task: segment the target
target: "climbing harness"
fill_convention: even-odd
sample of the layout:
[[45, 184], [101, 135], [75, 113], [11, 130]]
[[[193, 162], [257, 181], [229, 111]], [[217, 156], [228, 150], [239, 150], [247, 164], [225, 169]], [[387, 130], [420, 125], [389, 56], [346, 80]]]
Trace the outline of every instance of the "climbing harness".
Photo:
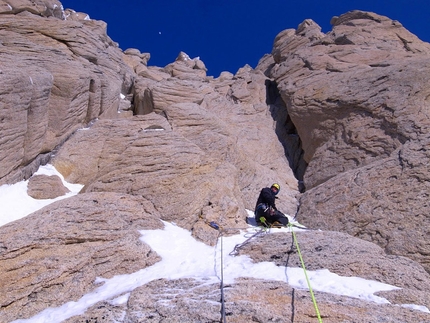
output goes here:
[[261, 203], [257, 205], [255, 211], [255, 213], [258, 213], [258, 210], [262, 209], [264, 213], [265, 212], [268, 212], [266, 211], [270, 208], [269, 207], [268, 205], [264, 203]]
[[316, 300], [309, 280], [306, 269], [301, 252], [299, 246], [297, 238], [291, 224], [289, 224], [289, 227], [293, 237], [298, 253], [304, 273], [307, 283], [311, 297], [318, 319], [319, 323], [322, 323], [321, 315], [320, 314]]

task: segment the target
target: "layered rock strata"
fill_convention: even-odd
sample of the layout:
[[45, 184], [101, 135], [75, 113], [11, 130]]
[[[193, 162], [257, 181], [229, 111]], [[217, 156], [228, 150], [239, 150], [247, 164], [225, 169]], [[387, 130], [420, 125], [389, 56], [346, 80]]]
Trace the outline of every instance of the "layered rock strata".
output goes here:
[[430, 136], [428, 131], [430, 124], [428, 99], [430, 95], [429, 56], [430, 44], [423, 42], [409, 32], [397, 21], [372, 13], [354, 11], [332, 19], [333, 30], [326, 34], [321, 33], [318, 25], [310, 20], [303, 22], [297, 30], [287, 30], [280, 33], [275, 40], [272, 55], [273, 61], [261, 65], [276, 82], [301, 141], [304, 159], [308, 164], [304, 178], [306, 193], [301, 197], [298, 217], [310, 226], [330, 230], [338, 230], [379, 244], [388, 254], [405, 255], [422, 263], [429, 271], [429, 232], [428, 201], [430, 184], [429, 153]]
[[[51, 161], [67, 181], [86, 185], [78, 195], [54, 203], [26, 217], [0, 227], [0, 323], [32, 317], [44, 309], [75, 301], [99, 287], [104, 279], [137, 272], [162, 260], [140, 237], [139, 230], [163, 229], [163, 219], [188, 230], [198, 240], [214, 247], [221, 233], [206, 224], [213, 220], [233, 234], [246, 226], [246, 209], [252, 210], [260, 189], [276, 181], [282, 184], [277, 207], [294, 216], [312, 228], [320, 231], [297, 232], [309, 270], [329, 270], [335, 274], [377, 280], [400, 288], [377, 294], [392, 303], [380, 305], [359, 299], [315, 291], [324, 321], [337, 322], [428, 322], [429, 313], [410, 308], [410, 304], [430, 307], [428, 263], [428, 144], [428, 54], [430, 45], [419, 40], [394, 20], [371, 13], [356, 11], [332, 19], [333, 30], [325, 35], [314, 21], [306, 20], [295, 29], [284, 30], [276, 37], [272, 53], [264, 56], [255, 69], [246, 65], [234, 74], [225, 71], [217, 78], [207, 77], [205, 63], [180, 52], [175, 61], [164, 67], [148, 66], [150, 55], [133, 48], [123, 51], [106, 35], [106, 24], [69, 9], [64, 10], [56, 0], [0, 1], [1, 66], [0, 117], [0, 185], [30, 178], [40, 165]], [[221, 313], [221, 286], [189, 277], [185, 279], [159, 279], [129, 291], [121, 304], [111, 299], [97, 302], [81, 315], [70, 318], [67, 322], [105, 321], [110, 322], [162, 321], [219, 322]], [[287, 280], [278, 283], [267, 279], [241, 278], [224, 288], [226, 313], [229, 322], [315, 321], [315, 312], [309, 292], [292, 287]], [[301, 266], [290, 232], [260, 236], [240, 250], [240, 255], [249, 257], [255, 262], [271, 262], [287, 269]], [[34, 176], [30, 181], [30, 194], [36, 197], [52, 197], [52, 179], [62, 189], [58, 179]]]

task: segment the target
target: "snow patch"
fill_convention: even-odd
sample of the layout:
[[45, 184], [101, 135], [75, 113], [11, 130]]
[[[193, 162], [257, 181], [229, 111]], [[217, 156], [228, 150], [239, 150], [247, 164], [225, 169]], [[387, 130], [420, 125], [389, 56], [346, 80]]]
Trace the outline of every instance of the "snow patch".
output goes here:
[[[218, 285], [223, 270], [224, 283], [229, 284], [239, 277], [249, 277], [286, 282], [295, 288], [308, 289], [302, 268], [287, 268], [268, 262], [255, 263], [247, 256], [232, 257], [227, 255], [237, 243], [241, 243], [246, 240], [246, 234], [242, 233], [231, 237], [223, 237], [223, 251], [219, 242], [216, 247], [211, 247], [194, 239], [188, 231], [170, 223], [164, 222], [164, 230], [142, 230], [140, 239], [151, 247], [157, 254], [161, 256], [162, 260], [151, 266], [127, 275], [117, 275], [110, 279], [98, 278], [94, 284], [102, 284], [78, 300], [69, 302], [57, 308], [48, 308], [28, 320], [18, 320], [13, 323], [34, 322], [40, 323], [65, 320], [73, 316], [82, 314], [90, 307], [101, 301], [108, 301], [112, 304], [123, 304], [128, 298], [131, 291], [151, 281], [162, 278], [167, 279], [194, 278], [203, 285], [214, 284]], [[396, 290], [398, 287], [370, 280], [354, 277], [343, 277], [326, 270], [307, 271], [313, 289], [329, 293], [353, 297], [382, 304], [389, 303], [386, 299], [373, 295], [379, 291]], [[223, 266], [221, 269], [221, 256], [223, 261]], [[167, 240], [173, 242], [167, 244]]]
[[1, 204], [0, 226], [1, 226], [24, 217], [54, 202], [77, 194], [82, 189], [83, 185], [79, 184], [72, 184], [65, 181], [63, 176], [57, 171], [53, 165], [46, 165], [40, 167], [34, 175], [48, 175], [46, 176], [56, 175], [60, 177], [64, 186], [68, 188], [70, 192], [54, 199], [34, 199], [27, 194], [27, 189], [29, 180], [23, 181], [10, 185], [7, 184], [0, 186], [0, 206]]
[[407, 308], [409, 308], [415, 310], [421, 311], [426, 313], [430, 313], [430, 310], [425, 306], [421, 306], [413, 304], [403, 304], [400, 306]]

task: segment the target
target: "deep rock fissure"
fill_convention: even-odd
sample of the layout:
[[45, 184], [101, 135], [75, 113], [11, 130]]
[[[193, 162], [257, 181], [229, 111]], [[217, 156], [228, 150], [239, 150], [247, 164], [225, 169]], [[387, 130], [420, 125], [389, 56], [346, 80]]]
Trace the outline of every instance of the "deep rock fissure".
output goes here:
[[304, 152], [302, 148], [302, 141], [293, 122], [288, 113], [287, 106], [282, 98], [275, 81], [266, 80], [266, 104], [268, 104], [271, 115], [273, 119], [276, 123], [275, 128], [276, 135], [283, 146], [289, 165], [298, 181], [298, 190], [303, 193], [305, 189], [303, 182], [303, 178], [307, 167], [307, 163], [304, 159]]

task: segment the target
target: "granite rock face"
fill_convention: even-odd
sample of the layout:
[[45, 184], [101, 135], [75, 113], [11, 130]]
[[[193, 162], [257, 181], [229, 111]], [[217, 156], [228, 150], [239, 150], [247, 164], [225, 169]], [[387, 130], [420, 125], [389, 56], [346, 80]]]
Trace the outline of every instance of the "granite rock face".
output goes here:
[[[114, 305], [108, 302], [92, 307], [86, 314], [64, 321], [68, 323], [77, 322], [82, 323], [88, 320], [113, 322], [117, 321], [129, 323], [142, 321], [147, 322], [161, 322], [165, 321], [176, 322], [221, 322], [220, 307], [217, 303], [221, 296], [219, 284], [204, 284], [200, 281], [191, 279], [171, 280], [161, 279], [150, 283], [135, 290], [130, 296], [127, 305], [123, 304]], [[229, 286], [225, 292], [226, 306], [225, 304], [226, 321], [238, 323], [245, 322], [312, 322], [317, 321], [313, 304], [308, 291], [293, 288], [284, 282], [277, 282], [245, 278], [241, 278], [233, 285]], [[379, 305], [340, 295], [327, 295], [323, 293], [315, 292], [315, 296], [318, 302], [323, 322], [353, 322], [362, 323], [384, 321], [399, 323], [410, 322], [426, 322], [429, 314], [413, 312], [409, 309], [395, 305]]]
[[[164, 118], [154, 114], [147, 117], [137, 117], [132, 120], [99, 121], [89, 130], [79, 132], [65, 144], [61, 152], [55, 159], [54, 164], [60, 171], [70, 172], [70, 176], [78, 176], [75, 180], [86, 185], [81, 192], [119, 192], [136, 196], [143, 196], [153, 202], [165, 221], [172, 221], [185, 228], [192, 230], [197, 235], [199, 231], [194, 227], [201, 225], [201, 219], [219, 222], [222, 214], [222, 225], [243, 227], [243, 220], [246, 215], [237, 181], [237, 171], [232, 165], [211, 158], [195, 145], [170, 129]], [[216, 236], [201, 233], [201, 239], [211, 244], [216, 244]], [[93, 152], [91, 158], [86, 157], [88, 150]], [[207, 227], [209, 233], [214, 230]], [[229, 185], [223, 185], [229, 180]]]
[[[377, 294], [390, 303], [382, 304], [315, 290], [324, 322], [429, 322], [429, 313], [410, 308], [410, 304], [430, 308], [428, 225], [429, 160], [428, 59], [430, 45], [419, 40], [396, 21], [373, 13], [354, 11], [332, 19], [333, 30], [325, 35], [314, 21], [306, 20], [295, 29], [283, 30], [274, 41], [273, 52], [264, 56], [255, 69], [246, 65], [234, 74], [226, 71], [217, 78], [207, 77], [205, 63], [182, 52], [165, 67], [149, 66], [150, 55], [133, 48], [122, 51], [107, 35], [105, 22], [91, 20], [87, 14], [63, 8], [57, 0], [23, 1], [0, 1], [0, 56], [2, 63], [0, 78], [0, 184], [29, 179], [29, 194], [36, 198], [49, 198], [66, 193], [58, 177], [32, 176], [40, 164], [52, 163], [68, 182], [85, 185], [79, 194], [51, 204], [19, 220], [0, 227], [0, 323], [32, 317], [45, 309], [80, 299], [103, 284], [104, 279], [136, 273], [159, 262], [162, 258], [140, 239], [140, 230], [164, 229], [164, 220], [190, 231], [195, 240], [214, 246], [220, 241], [220, 234], [227, 236], [247, 227], [247, 210], [253, 210], [260, 189], [274, 182], [282, 184], [276, 206], [316, 230], [296, 233], [309, 270], [379, 281], [399, 288]], [[66, 322], [221, 322], [221, 291], [219, 282], [192, 277], [179, 279], [158, 279], [106, 300], [99, 301]], [[308, 322], [317, 320], [309, 291], [295, 287], [285, 276], [276, 281], [242, 277], [224, 287], [227, 322]], [[240, 249], [238, 254], [256, 263], [271, 263], [293, 271], [301, 266], [290, 232], [261, 235]], [[229, 231], [216, 231], [207, 224], [212, 220]]]
[[1, 1], [0, 6], [4, 11], [0, 18], [1, 40], [0, 53], [2, 60], [1, 75], [1, 98], [2, 108], [0, 112], [2, 138], [0, 140], [1, 149], [0, 158], [2, 165], [0, 172], [0, 184], [11, 183], [21, 179], [27, 179], [31, 173], [40, 163], [40, 158], [63, 142], [76, 130], [98, 117], [116, 117], [122, 100], [120, 94], [126, 95], [130, 92], [133, 81], [133, 72], [122, 59], [122, 52], [106, 33], [106, 25], [103, 21], [68, 19], [59, 1], [51, 1]]
[[301, 198], [298, 217], [310, 226], [347, 232], [351, 235], [375, 242], [391, 254], [406, 255], [422, 263], [429, 270], [428, 222], [430, 173], [429, 165], [430, 125], [428, 101], [430, 94], [429, 54], [430, 44], [423, 42], [404, 28], [399, 22], [371, 13], [353, 11], [332, 19], [333, 30], [326, 34], [321, 33], [318, 25], [312, 21], [304, 21], [297, 30], [286, 30], [275, 38], [271, 64], [262, 64], [268, 74], [276, 80], [280, 94], [287, 106], [288, 114], [297, 129], [303, 151], [303, 157], [308, 165], [304, 177], [306, 192]]
[[145, 199], [117, 193], [90, 193], [77, 196], [56, 202], [29, 216], [1, 227], [2, 239], [0, 247], [0, 270], [2, 278], [0, 285], [1, 294], [0, 299], [0, 322], [8, 322], [20, 318], [26, 318], [34, 315], [47, 307], [59, 306], [71, 299], [78, 299], [96, 287], [96, 277], [110, 278], [116, 275], [131, 273], [151, 265], [161, 259], [138, 239], [140, 235], [138, 230], [149, 229], [159, 229], [163, 227], [151, 202]]

